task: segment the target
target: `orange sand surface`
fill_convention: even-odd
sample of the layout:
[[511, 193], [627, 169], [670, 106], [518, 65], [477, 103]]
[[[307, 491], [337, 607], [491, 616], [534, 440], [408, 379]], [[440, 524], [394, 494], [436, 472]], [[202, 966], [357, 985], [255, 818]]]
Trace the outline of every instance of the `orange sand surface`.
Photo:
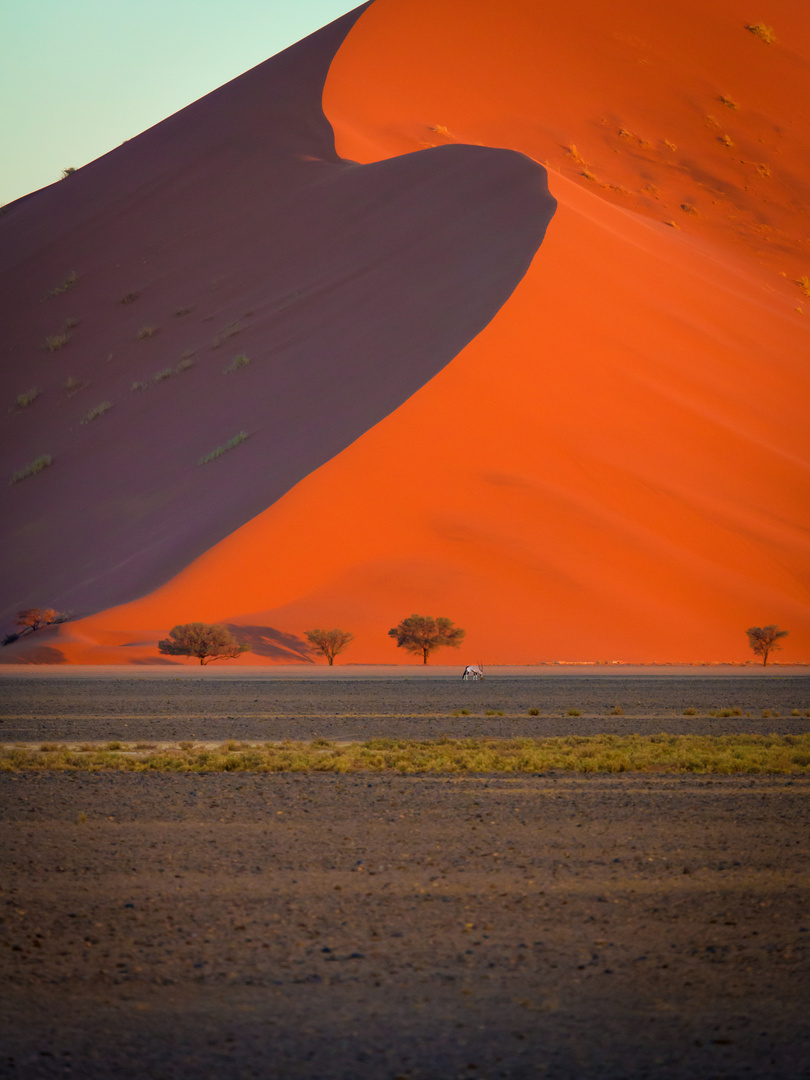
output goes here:
[[71, 663], [120, 663], [123, 643], [134, 660], [156, 656], [152, 643], [178, 621], [224, 621], [248, 627], [257, 649], [242, 661], [296, 659], [305, 627], [342, 626], [357, 638], [342, 659], [376, 663], [405, 660], [385, 632], [410, 612], [446, 615], [468, 630], [459, 659], [518, 664], [557, 659], [660, 661], [742, 660], [749, 656], [744, 629], [774, 622], [791, 631], [779, 660], [796, 661], [810, 656], [807, 409], [810, 301], [796, 281], [810, 272], [807, 110], [797, 108], [810, 91], [810, 21], [801, 2], [770, 4], [768, 20], [779, 40], [769, 46], [745, 29], [752, 10], [738, 0], [651, 6], [643, 0], [572, 0], [548, 16], [533, 0], [376, 0], [352, 29], [331, 68], [323, 100], [340, 155], [364, 163], [454, 142], [513, 148], [546, 165], [558, 210], [526, 277], [487, 327], [420, 391], [272, 505], [145, 598], [61, 627], [51, 641]]

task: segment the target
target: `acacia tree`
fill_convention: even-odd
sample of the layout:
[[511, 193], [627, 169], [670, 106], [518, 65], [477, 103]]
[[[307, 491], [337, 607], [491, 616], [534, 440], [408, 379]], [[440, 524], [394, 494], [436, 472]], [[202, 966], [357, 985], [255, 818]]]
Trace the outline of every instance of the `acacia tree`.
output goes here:
[[240, 643], [226, 627], [220, 624], [195, 623], [175, 625], [169, 632], [169, 638], [158, 641], [158, 649], [162, 654], [198, 657], [201, 665], [223, 658], [235, 658], [249, 649], [248, 644]]
[[397, 647], [401, 647], [411, 654], [422, 655], [423, 664], [427, 664], [429, 654], [438, 648], [446, 646], [459, 647], [466, 633], [464, 629], [454, 627], [452, 621], [443, 617], [435, 618], [413, 614], [387, 633], [389, 637], [397, 638]]
[[34, 631], [42, 626], [66, 621], [67, 616], [51, 608], [31, 608], [18, 611], [15, 625], [29, 631]]
[[69, 615], [50, 608], [32, 608], [19, 610], [14, 624], [20, 628], [19, 631], [6, 635], [0, 643], [4, 646], [11, 644], [23, 636], [33, 632], [43, 626], [53, 624], [62, 623], [68, 620]]
[[325, 656], [329, 665], [333, 665], [334, 657], [340, 653], [354, 638], [352, 633], [339, 629], [327, 630], [318, 628], [305, 631], [305, 635], [311, 645]]
[[763, 666], [767, 664], [769, 653], [782, 648], [778, 640], [788, 635], [788, 631], [779, 629], [777, 625], [770, 624], [764, 627], [751, 627], [746, 631], [750, 647], [756, 655], [761, 655], [763, 659]]

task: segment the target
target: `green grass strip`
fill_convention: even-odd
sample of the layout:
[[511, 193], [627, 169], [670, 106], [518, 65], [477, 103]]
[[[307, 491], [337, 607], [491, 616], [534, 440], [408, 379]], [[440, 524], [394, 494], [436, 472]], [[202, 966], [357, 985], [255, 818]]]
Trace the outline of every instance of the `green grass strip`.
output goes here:
[[214, 747], [185, 743], [169, 747], [113, 743], [104, 748], [89, 745], [79, 748], [46, 743], [38, 749], [14, 747], [0, 748], [0, 771], [39, 770], [115, 770], [131, 772], [352, 772], [443, 773], [530, 773], [556, 771], [586, 773], [653, 772], [712, 774], [810, 774], [810, 735], [737, 735], [711, 736], [662, 734], [619, 736], [614, 735], [500, 739], [486, 738], [419, 740], [385, 738], [353, 743], [331, 743], [323, 738], [311, 742], [241, 743], [230, 741]]

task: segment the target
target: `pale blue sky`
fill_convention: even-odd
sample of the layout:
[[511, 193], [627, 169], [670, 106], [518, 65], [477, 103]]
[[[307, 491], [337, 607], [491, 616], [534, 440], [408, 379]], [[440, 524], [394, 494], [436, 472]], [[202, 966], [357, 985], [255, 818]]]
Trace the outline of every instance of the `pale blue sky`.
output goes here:
[[63, 168], [85, 164], [357, 6], [361, 0], [0, 0], [0, 205], [59, 179]]

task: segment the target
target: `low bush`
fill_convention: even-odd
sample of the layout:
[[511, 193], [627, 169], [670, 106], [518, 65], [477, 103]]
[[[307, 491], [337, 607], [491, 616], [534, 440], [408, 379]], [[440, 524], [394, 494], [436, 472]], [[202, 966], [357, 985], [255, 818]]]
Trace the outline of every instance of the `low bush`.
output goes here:
[[697, 714], [697, 710], [693, 707], [690, 706], [685, 709], [683, 713], [684, 716], [694, 716]]
[[533, 716], [539, 716], [540, 714], [540, 710], [536, 708], [530, 708], [528, 711], [528, 715]]
[[567, 716], [577, 717], [581, 715], [581, 711], [575, 708], [567, 710]]

